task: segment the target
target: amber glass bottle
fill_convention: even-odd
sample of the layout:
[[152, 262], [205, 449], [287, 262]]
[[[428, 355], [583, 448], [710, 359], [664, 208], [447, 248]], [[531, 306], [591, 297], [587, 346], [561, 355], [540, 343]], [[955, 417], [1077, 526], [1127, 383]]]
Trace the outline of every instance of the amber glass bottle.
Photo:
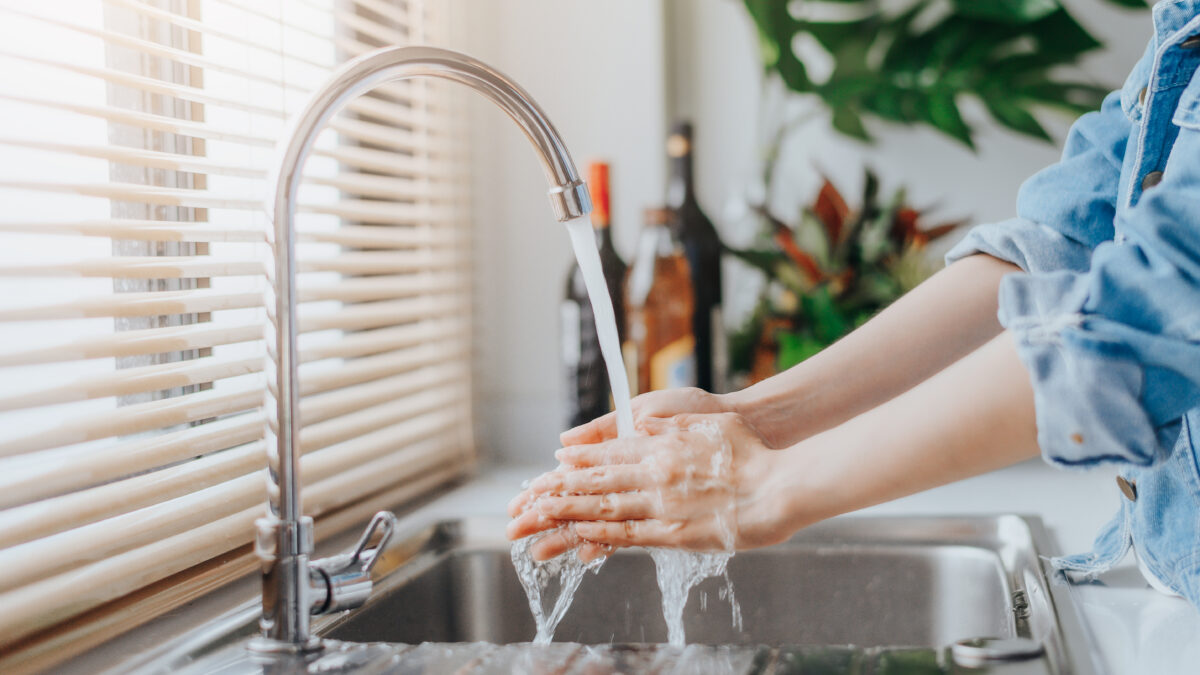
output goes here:
[[[567, 424], [570, 429], [611, 411], [610, 383], [601, 352], [595, 320], [580, 266], [574, 264], [568, 274], [561, 314], [562, 359], [565, 371], [567, 402]], [[619, 338], [625, 337], [622, 287], [627, 268], [614, 248], [610, 226], [609, 164], [602, 162], [592, 162], [589, 166], [588, 186], [593, 202], [591, 218], [606, 283], [613, 302]]]
[[645, 220], [634, 261], [627, 275], [625, 293], [627, 337], [623, 349], [626, 365], [635, 394], [657, 390], [696, 385], [695, 335], [693, 331], [694, 297], [688, 261], [682, 245], [671, 226], [672, 212], [667, 209], [650, 209], [645, 212]]

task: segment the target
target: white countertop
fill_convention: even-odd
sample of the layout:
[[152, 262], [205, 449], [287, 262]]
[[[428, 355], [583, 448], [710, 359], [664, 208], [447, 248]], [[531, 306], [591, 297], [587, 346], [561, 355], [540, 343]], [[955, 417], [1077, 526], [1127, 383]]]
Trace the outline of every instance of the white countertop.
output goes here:
[[[1097, 529], [1115, 514], [1121, 498], [1111, 470], [1100, 469], [1087, 472], [1060, 471], [1034, 461], [862, 511], [868, 515], [957, 515], [1011, 513], [1040, 516], [1063, 550], [1070, 553], [1087, 551]], [[1150, 589], [1131, 559], [1101, 578], [1097, 584], [1075, 586], [1073, 590], [1092, 634], [1092, 639], [1111, 675], [1192, 675], [1200, 671], [1200, 612], [1182, 599], [1164, 596]], [[509, 499], [514, 496], [521, 481], [541, 472], [541, 467], [507, 466], [483, 470], [476, 479], [421, 509], [423, 515], [445, 516], [502, 515]]]

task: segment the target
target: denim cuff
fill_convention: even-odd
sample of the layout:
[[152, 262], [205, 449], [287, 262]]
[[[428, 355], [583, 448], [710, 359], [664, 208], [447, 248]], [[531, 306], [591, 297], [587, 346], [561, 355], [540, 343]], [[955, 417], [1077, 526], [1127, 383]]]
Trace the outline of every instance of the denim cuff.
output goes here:
[[1018, 217], [996, 223], [979, 225], [971, 229], [966, 236], [947, 253], [945, 259], [947, 265], [974, 254], [983, 253], [1016, 265], [1026, 272], [1039, 273], [1063, 270], [1086, 271], [1090, 263], [1091, 249], [1065, 236], [1057, 230], [1024, 218]]
[[1047, 462], [1062, 467], [1089, 467], [1104, 463], [1125, 463], [1146, 467], [1161, 459], [1160, 442], [1141, 400], [1144, 371], [1125, 345], [1094, 329], [1104, 320], [1084, 313], [1087, 290], [1084, 277], [1067, 272], [1041, 275], [1009, 274], [1001, 283], [999, 320], [1010, 332], [1033, 384], [1039, 445]]

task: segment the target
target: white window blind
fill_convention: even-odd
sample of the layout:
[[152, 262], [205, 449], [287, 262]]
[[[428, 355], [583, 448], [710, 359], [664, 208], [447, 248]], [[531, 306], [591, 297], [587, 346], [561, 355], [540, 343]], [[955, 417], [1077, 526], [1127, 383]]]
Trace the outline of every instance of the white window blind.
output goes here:
[[[39, 641], [55, 624], [172, 582], [191, 571], [245, 573], [253, 520], [264, 512], [263, 365], [266, 174], [286, 119], [339, 62], [380, 45], [443, 43], [450, 23], [437, 0], [0, 0], [0, 441], [0, 651]], [[388, 86], [354, 101], [322, 136], [305, 172], [299, 227], [303, 484], [305, 513], [348, 525], [355, 506], [406, 498], [463, 473], [471, 457], [469, 357], [469, 256], [457, 93], [436, 82], [411, 81]]]

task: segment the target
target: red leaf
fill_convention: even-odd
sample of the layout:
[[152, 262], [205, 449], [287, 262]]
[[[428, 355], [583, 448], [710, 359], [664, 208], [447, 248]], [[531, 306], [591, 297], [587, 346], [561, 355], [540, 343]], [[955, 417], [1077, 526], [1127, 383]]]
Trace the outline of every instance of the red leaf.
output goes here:
[[967, 221], [957, 221], [959, 222], [948, 223], [930, 228], [922, 231], [922, 235], [929, 241], [933, 241], [953, 232], [960, 227], [966, 224]]
[[805, 275], [811, 284], [815, 284], [821, 281], [824, 276], [814, 259], [799, 248], [793, 238], [789, 229], [785, 226], [777, 225], [774, 237], [776, 242]]
[[839, 242], [845, 223], [849, 216], [849, 208], [844, 199], [829, 179], [825, 178], [812, 210], [819, 220], [825, 227], [830, 242], [835, 244]]
[[921, 232], [917, 225], [920, 214], [917, 210], [909, 207], [901, 207], [896, 212], [893, 218], [892, 236], [896, 241], [903, 242], [910, 242], [916, 239]]

